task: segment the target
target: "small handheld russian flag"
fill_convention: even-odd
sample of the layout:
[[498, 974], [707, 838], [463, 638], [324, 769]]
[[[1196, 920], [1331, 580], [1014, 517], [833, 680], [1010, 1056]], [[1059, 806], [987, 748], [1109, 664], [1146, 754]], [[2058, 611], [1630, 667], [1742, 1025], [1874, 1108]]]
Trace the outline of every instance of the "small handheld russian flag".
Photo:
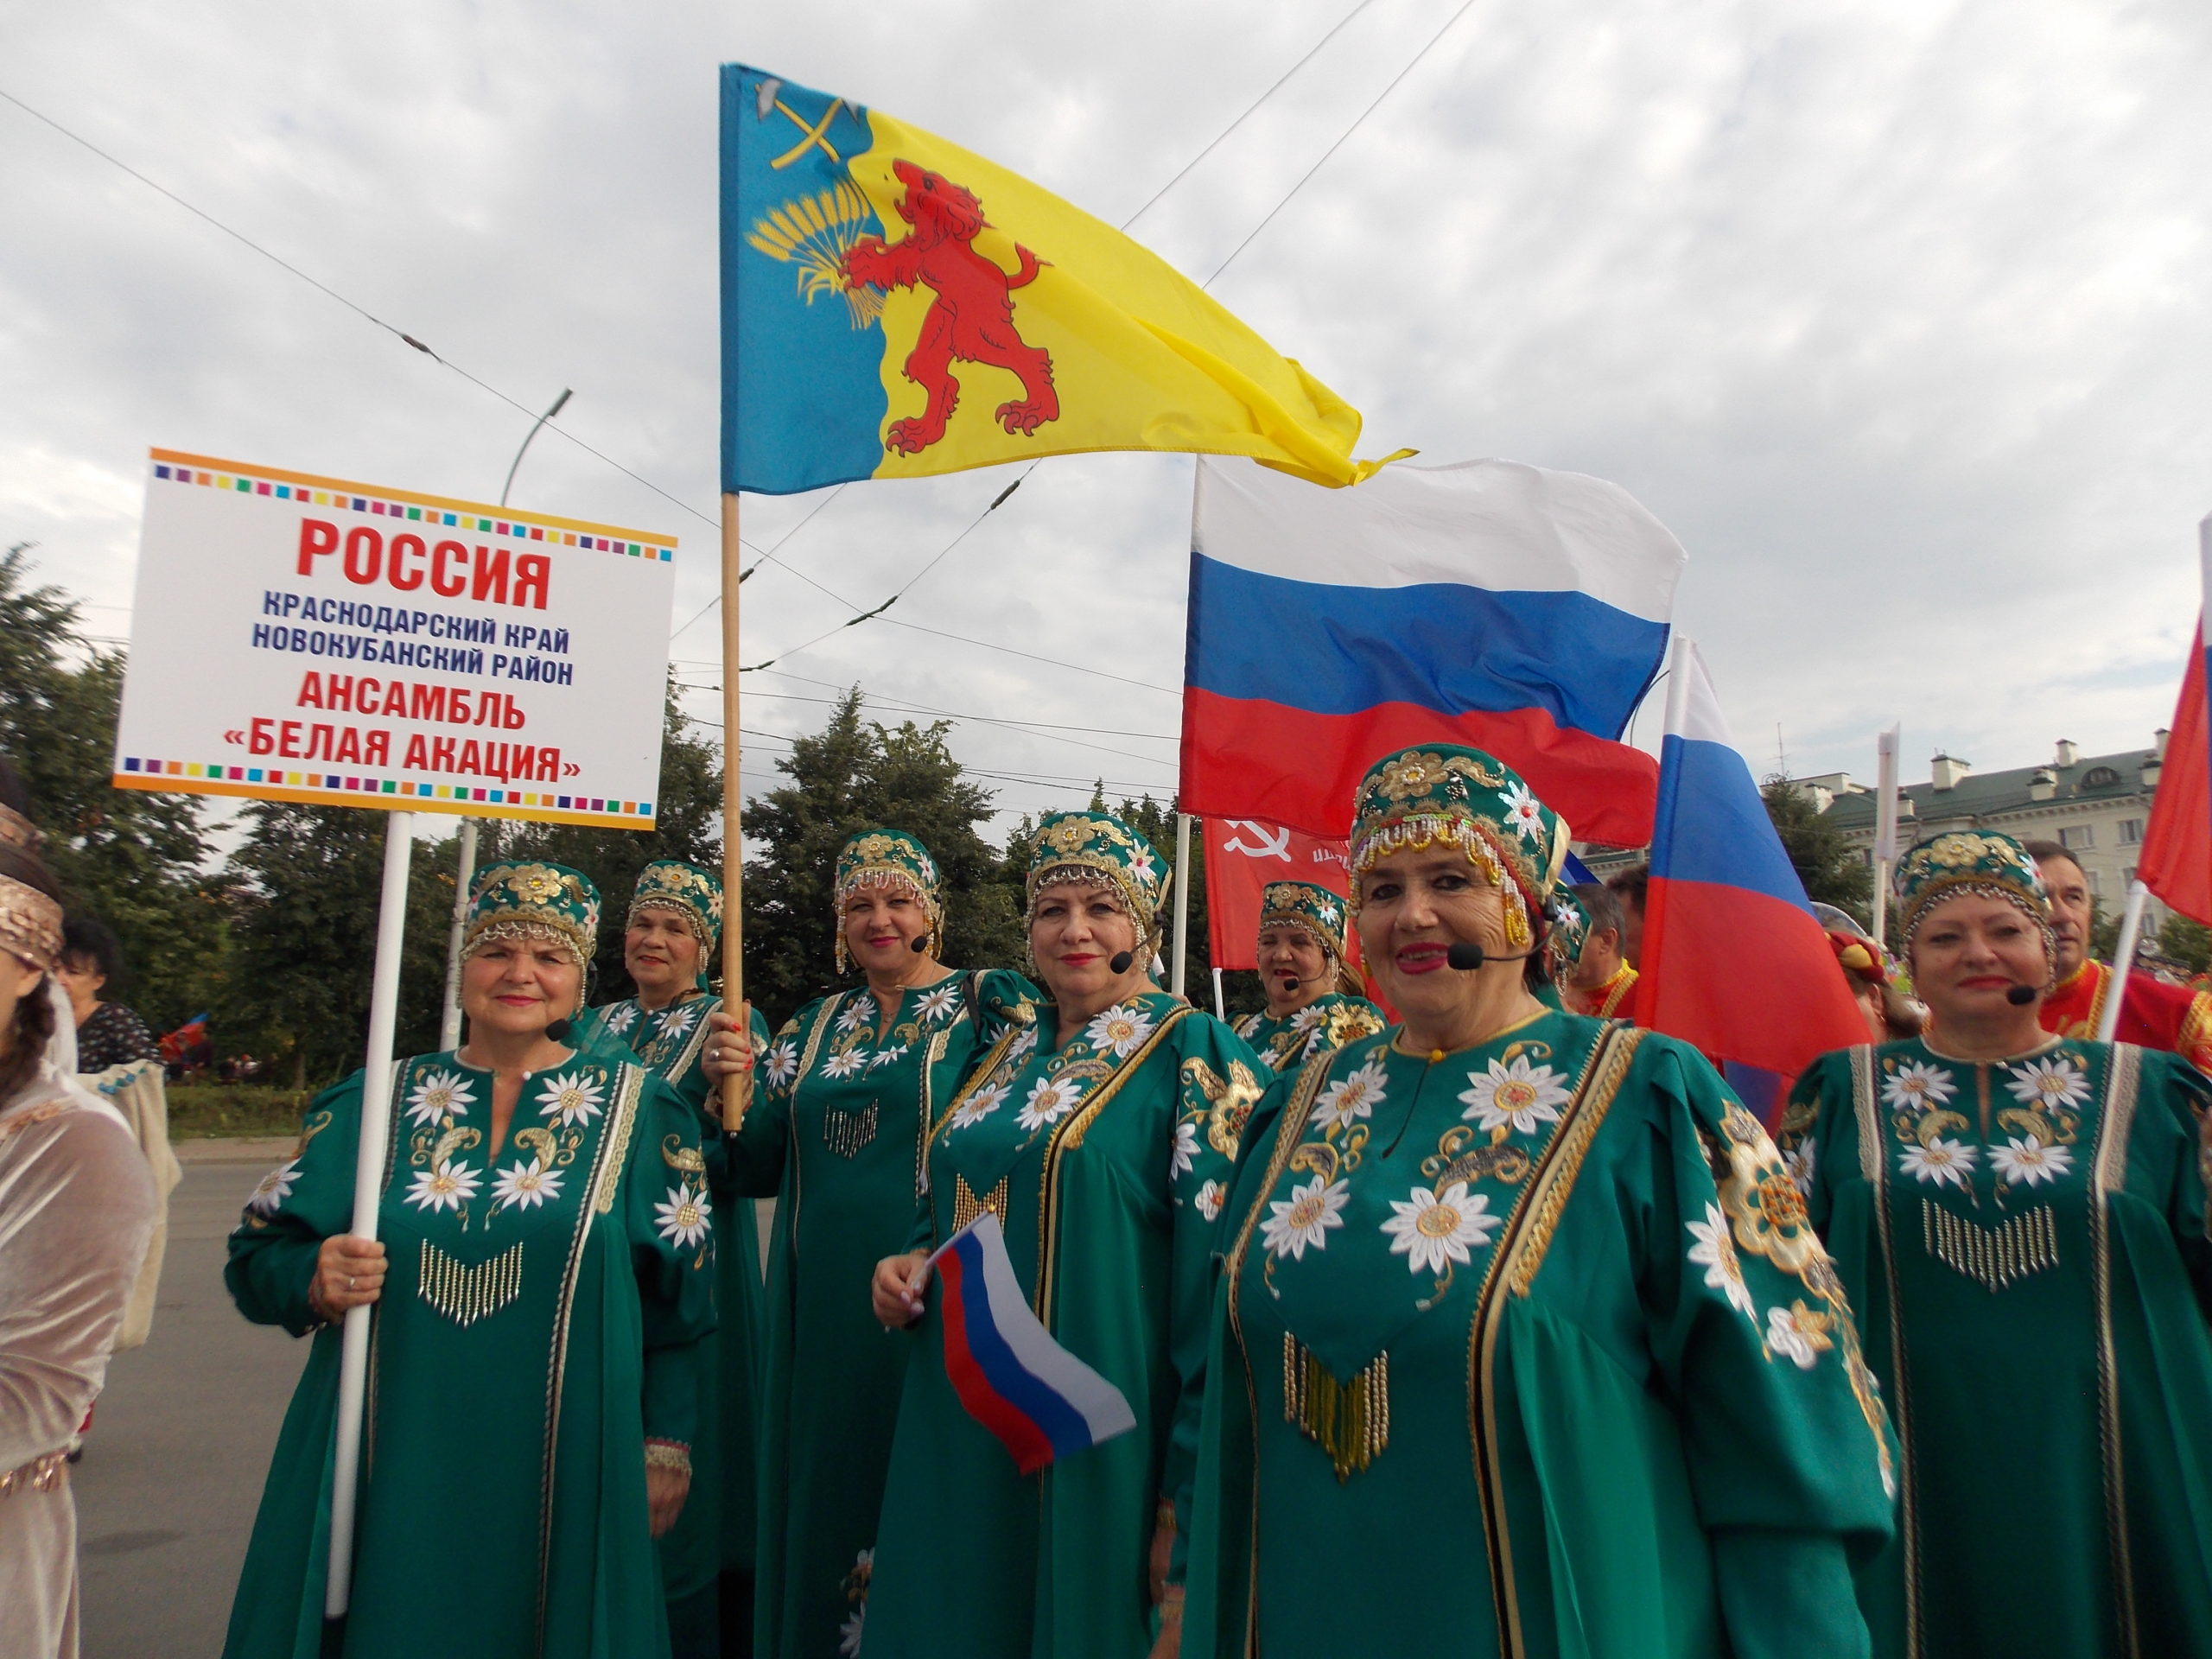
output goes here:
[[1018, 1283], [995, 1213], [987, 1210], [954, 1236], [929, 1259], [942, 1280], [946, 1373], [967, 1412], [1003, 1443], [1024, 1475], [1135, 1428], [1135, 1419], [1126, 1397], [1115, 1385], [1060, 1345], [1036, 1317]]

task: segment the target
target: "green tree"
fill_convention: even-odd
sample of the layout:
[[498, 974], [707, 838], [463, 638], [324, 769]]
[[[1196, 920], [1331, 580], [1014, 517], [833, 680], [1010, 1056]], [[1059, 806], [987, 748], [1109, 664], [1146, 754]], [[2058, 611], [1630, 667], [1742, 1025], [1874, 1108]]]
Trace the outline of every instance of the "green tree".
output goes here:
[[900, 829], [919, 838], [940, 867], [948, 912], [945, 959], [957, 967], [1003, 967], [1022, 960], [1020, 875], [1009, 876], [1007, 856], [984, 842], [978, 830], [994, 812], [991, 792], [964, 779], [945, 742], [949, 722], [887, 727], [862, 720], [857, 689], [839, 699], [822, 732], [798, 739], [776, 766], [791, 781], [750, 803], [744, 827], [747, 840], [760, 850], [747, 859], [744, 887], [746, 991], [774, 1026], [835, 982], [833, 891], [836, 853], [849, 836], [876, 826]]
[[220, 983], [224, 913], [214, 887], [200, 870], [208, 855], [198, 798], [177, 793], [118, 790], [111, 782], [124, 661], [122, 652], [91, 650], [80, 635], [77, 604], [54, 586], [32, 586], [27, 555], [19, 548], [0, 556], [0, 745], [22, 772], [33, 797], [33, 815], [48, 836], [42, 854], [61, 882], [71, 912], [97, 917], [112, 927], [123, 948], [126, 975], [110, 991], [132, 1002], [157, 1031], [173, 1027], [205, 1008]]
[[2157, 935], [2158, 949], [2165, 956], [2185, 965], [2192, 973], [2202, 973], [2212, 965], [2212, 930], [2178, 913], [2170, 914]]
[[1834, 905], [1866, 925], [1871, 917], [1872, 874], [1861, 854], [1791, 780], [1777, 775], [1765, 779], [1761, 793], [1767, 811], [1810, 900]]

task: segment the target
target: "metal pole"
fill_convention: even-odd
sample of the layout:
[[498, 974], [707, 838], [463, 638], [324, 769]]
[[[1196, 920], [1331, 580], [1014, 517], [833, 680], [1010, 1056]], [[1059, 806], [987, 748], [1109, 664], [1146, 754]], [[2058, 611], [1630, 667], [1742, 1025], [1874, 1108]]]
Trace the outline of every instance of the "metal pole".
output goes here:
[[1178, 812], [1175, 873], [1177, 906], [1173, 936], [1173, 957], [1170, 989], [1178, 997], [1185, 995], [1187, 980], [1187, 936], [1190, 910], [1192, 831], [1193, 820], [1189, 814]]
[[1216, 1018], [1226, 1023], [1223, 970], [1217, 967], [1211, 969], [1213, 987]]
[[[740, 612], [741, 579], [740, 499], [736, 491], [722, 493], [721, 526], [724, 748], [723, 811], [725, 906], [722, 935], [723, 1004], [734, 1017], [740, 1017], [742, 1001], [741, 748], [740, 722]], [[750, 1077], [734, 1073], [723, 1083], [721, 1106], [723, 1127], [733, 1132], [741, 1127], [752, 1090]]]
[[1874, 863], [1875, 878], [1872, 907], [1872, 936], [1878, 945], [1885, 945], [1886, 906], [1890, 874], [1898, 855], [1897, 836], [1897, 770], [1902, 723], [1878, 734], [1878, 802]]
[[[394, 810], [389, 816], [359, 1123], [352, 1234], [363, 1239], [376, 1239], [390, 1127], [394, 1042], [414, 813]], [[372, 1307], [361, 1305], [350, 1310], [344, 1319], [328, 1546], [326, 1618], [344, 1618], [349, 1604]]]
[[2107, 1044], [2113, 1039], [2135, 956], [2141, 923], [2150, 889], [2139, 879], [2130, 882], [2110, 978], [2094, 1039]]
[[445, 995], [440, 1037], [440, 1052], [451, 1052], [459, 1046], [462, 1033], [459, 989], [462, 946], [476, 862], [479, 825], [475, 819], [463, 818], [460, 823], [456, 892], [449, 932]]

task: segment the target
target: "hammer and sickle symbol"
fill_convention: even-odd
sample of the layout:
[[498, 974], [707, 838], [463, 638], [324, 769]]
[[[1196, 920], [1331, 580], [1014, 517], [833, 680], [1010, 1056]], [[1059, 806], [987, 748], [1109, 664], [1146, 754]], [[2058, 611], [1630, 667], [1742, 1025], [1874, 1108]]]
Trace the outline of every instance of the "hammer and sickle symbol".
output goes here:
[[[1273, 828], [1255, 820], [1230, 820], [1236, 833], [1224, 843], [1223, 850], [1257, 857], [1276, 858], [1287, 862], [1292, 861], [1289, 852], [1290, 830], [1287, 828]], [[1254, 839], [1255, 844], [1247, 845], [1243, 837], [1249, 833]]]

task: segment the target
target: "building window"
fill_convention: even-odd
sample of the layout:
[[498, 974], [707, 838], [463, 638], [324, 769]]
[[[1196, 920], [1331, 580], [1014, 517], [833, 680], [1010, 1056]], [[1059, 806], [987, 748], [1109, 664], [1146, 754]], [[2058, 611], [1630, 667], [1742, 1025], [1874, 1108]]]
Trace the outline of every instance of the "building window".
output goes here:
[[2111, 767], [2100, 766], [2090, 769], [2082, 779], [2081, 786], [2086, 789], [2114, 787], [2122, 782], [2119, 772]]
[[2094, 827], [2088, 825], [2062, 828], [2059, 832], [2060, 844], [2069, 851], [2080, 851], [2094, 847]]
[[2126, 818], [2120, 821], [2118, 828], [2120, 844], [2124, 847], [2139, 846], [2142, 841], [2145, 821], [2140, 818]]
[[2101, 896], [2101, 887], [2100, 873], [2094, 870], [2085, 870], [2084, 873], [2088, 888], [2093, 897]]

